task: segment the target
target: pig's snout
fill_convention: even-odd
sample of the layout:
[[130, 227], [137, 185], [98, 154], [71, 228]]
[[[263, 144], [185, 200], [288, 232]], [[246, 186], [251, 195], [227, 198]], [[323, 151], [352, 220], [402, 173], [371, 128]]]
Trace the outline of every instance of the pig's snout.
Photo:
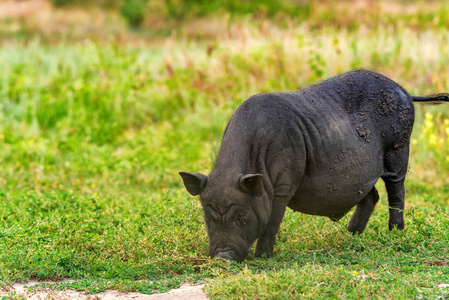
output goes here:
[[233, 258], [231, 254], [232, 253], [225, 251], [227, 252], [222, 251], [224, 252], [217, 252], [214, 257], [223, 259], [228, 260], [233, 260]]
[[230, 247], [224, 247], [226, 248], [222, 248], [216, 249], [213, 253], [213, 257], [218, 258], [224, 259], [227, 260], [235, 260], [234, 256]]

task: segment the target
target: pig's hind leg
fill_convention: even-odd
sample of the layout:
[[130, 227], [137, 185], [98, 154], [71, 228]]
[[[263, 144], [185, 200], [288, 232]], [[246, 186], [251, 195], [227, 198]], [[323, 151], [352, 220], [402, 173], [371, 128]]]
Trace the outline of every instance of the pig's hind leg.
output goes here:
[[388, 196], [389, 208], [389, 230], [392, 230], [393, 228], [402, 229], [404, 228], [404, 216], [405, 190], [404, 183], [408, 168], [408, 157], [409, 151], [408, 145], [399, 151], [393, 151], [387, 154], [385, 162], [385, 174], [381, 176], [385, 183]]

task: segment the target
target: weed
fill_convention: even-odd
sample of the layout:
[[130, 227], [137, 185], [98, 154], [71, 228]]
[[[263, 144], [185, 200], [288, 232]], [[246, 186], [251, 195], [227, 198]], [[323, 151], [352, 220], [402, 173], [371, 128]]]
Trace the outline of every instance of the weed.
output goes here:
[[126, 20], [128, 24], [132, 27], [136, 28], [140, 26], [144, 20], [145, 14], [145, 12], [147, 5], [148, 0], [124, 0], [121, 6], [120, 10], [121, 14]]

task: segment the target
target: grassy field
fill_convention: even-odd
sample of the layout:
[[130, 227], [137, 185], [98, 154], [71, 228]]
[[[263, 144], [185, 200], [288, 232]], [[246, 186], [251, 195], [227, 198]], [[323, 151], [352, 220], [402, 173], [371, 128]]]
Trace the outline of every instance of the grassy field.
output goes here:
[[[342, 72], [357, 68], [377, 70], [397, 81], [414, 96], [449, 91], [449, 46], [447, 5], [433, 2], [421, 11], [422, 5], [378, 7], [363, 19], [348, 7], [314, 8], [300, 21], [290, 17], [280, 23], [279, 16], [257, 18], [245, 15], [231, 18], [219, 14], [181, 24], [176, 32], [151, 38], [149, 33], [118, 31], [122, 37], [103, 39], [78, 39], [78, 32], [68, 39], [49, 40], [49, 36], [23, 28], [18, 32], [5, 30], [15, 21], [1, 21], [3, 31], [0, 63], [0, 289], [8, 290], [12, 281], [78, 279], [75, 283], [53, 284], [53, 289], [72, 288], [94, 293], [107, 289], [152, 293], [177, 287], [182, 282], [207, 281], [206, 294], [217, 299], [343, 298], [347, 299], [378, 298], [449, 298], [449, 106], [416, 105], [416, 121], [412, 137], [410, 167], [406, 183], [406, 229], [388, 232], [388, 206], [383, 182], [378, 183], [381, 199], [363, 235], [353, 237], [346, 230], [350, 214], [337, 223], [325, 218], [287, 212], [281, 227], [273, 260], [255, 259], [252, 255], [242, 264], [211, 259], [206, 256], [208, 243], [199, 200], [185, 192], [177, 172], [181, 170], [207, 173], [227, 120], [242, 101], [254, 93], [293, 90]], [[195, 25], [210, 22], [217, 34], [196, 30]], [[338, 14], [339, 9], [348, 13]]]

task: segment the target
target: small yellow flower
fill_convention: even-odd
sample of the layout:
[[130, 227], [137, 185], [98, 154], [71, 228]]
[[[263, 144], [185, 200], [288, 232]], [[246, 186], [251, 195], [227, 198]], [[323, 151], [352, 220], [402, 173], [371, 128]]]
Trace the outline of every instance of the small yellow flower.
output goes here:
[[425, 112], [425, 119], [428, 120], [432, 120], [433, 119], [433, 115], [431, 113], [427, 112], [426, 114]]
[[73, 190], [70, 190], [70, 194], [73, 194]]
[[357, 271], [353, 271], [352, 274], [354, 276], [355, 276], [359, 273]]
[[99, 193], [95, 192], [93, 194], [94, 197], [98, 196], [98, 194]]

